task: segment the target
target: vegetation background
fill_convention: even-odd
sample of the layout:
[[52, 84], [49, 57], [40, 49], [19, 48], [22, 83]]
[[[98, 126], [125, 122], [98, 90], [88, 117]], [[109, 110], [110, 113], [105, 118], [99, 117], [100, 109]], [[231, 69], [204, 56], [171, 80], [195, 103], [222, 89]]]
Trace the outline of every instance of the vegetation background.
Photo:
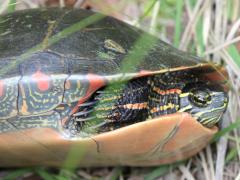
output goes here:
[[79, 179], [132, 179], [130, 180], [152, 179], [173, 180], [171, 179], [192, 180], [196, 179], [211, 180], [240, 180], [240, 129], [240, 43], [240, 0], [206, 0], [137, 0], [0, 0], [0, 14], [11, 12], [22, 9], [54, 6], [92, 9], [118, 18], [153, 34], [180, 49], [194, 53], [208, 60], [223, 64], [228, 70], [231, 89], [229, 93], [229, 106], [221, 124], [222, 129], [217, 135], [211, 145], [189, 160], [182, 163], [168, 165], [148, 168], [133, 168], [125, 167], [73, 169], [51, 169], [43, 167], [33, 168], [5, 169], [0, 169], [0, 179], [22, 179], [26, 180], [37, 179], [56, 180]]

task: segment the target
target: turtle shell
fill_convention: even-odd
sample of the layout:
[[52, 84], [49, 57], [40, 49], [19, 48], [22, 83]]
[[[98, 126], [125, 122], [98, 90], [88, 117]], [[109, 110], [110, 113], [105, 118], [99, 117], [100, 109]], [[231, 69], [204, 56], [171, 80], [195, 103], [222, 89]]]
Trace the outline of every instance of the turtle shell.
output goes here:
[[155, 118], [151, 121], [141, 122], [107, 132], [93, 135], [89, 137], [67, 137], [63, 132], [67, 117], [74, 112], [79, 105], [88, 100], [95, 91], [113, 82], [120, 81], [169, 72], [176, 72], [190, 69], [201, 75], [202, 80], [223, 82], [226, 78], [226, 71], [197, 57], [181, 51], [132, 26], [110, 17], [84, 10], [76, 10], [52, 8], [53, 9], [38, 9], [21, 11], [1, 16], [0, 21], [0, 136], [0, 156], [1, 166], [20, 166], [39, 165], [62, 166], [69, 159], [79, 159], [75, 163], [80, 166], [131, 165], [139, 166], [163, 164], [187, 158], [200, 151], [217, 131], [216, 127], [209, 128], [205, 127], [198, 122], [188, 113], [176, 113]]

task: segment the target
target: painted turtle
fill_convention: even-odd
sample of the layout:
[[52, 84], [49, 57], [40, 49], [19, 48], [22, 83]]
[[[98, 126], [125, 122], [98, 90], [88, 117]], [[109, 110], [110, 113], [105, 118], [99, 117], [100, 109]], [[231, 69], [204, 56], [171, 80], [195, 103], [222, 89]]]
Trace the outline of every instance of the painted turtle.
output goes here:
[[0, 147], [0, 166], [23, 166], [38, 165], [61, 166], [73, 151], [75, 155], [74, 159], [78, 159], [78, 166], [131, 165], [141, 166], [163, 164], [187, 158], [201, 150], [218, 130], [216, 126], [227, 106], [226, 84], [226, 71], [222, 68], [199, 58], [178, 50], [152, 36], [132, 26], [110, 17], [84, 10], [54, 9], [39, 9], [19, 11], [1, 16], [0, 21]]

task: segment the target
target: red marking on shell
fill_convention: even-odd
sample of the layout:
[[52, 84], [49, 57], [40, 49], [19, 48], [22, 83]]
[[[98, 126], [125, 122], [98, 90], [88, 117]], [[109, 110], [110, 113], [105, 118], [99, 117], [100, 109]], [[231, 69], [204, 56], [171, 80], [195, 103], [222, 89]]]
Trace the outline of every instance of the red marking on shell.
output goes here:
[[89, 97], [98, 89], [104, 86], [105, 84], [106, 86], [106, 83], [102, 76], [97, 75], [93, 74], [88, 74], [87, 76], [86, 74], [86, 79], [88, 79], [89, 83], [89, 87], [85, 96], [81, 98], [78, 102], [77, 106], [75, 106], [72, 110], [70, 114], [74, 114], [78, 109], [78, 105], [81, 104], [87, 100], [88, 100]]
[[37, 71], [36, 73], [32, 75], [32, 77], [37, 83], [38, 89], [41, 91], [45, 91], [49, 89], [50, 85], [50, 78], [49, 76], [45, 74], [40, 71]]
[[137, 77], [141, 77], [148, 76], [154, 74], [154, 72], [152, 71], [142, 70], [135, 76]]
[[0, 97], [4, 95], [4, 83], [1, 79], [0, 82]]
[[100, 76], [93, 74], [88, 74], [87, 76], [87, 80], [88, 79], [90, 84], [89, 87], [89, 88], [86, 95], [88, 96], [90, 95], [98, 89], [104, 86], [106, 83], [102, 76]]

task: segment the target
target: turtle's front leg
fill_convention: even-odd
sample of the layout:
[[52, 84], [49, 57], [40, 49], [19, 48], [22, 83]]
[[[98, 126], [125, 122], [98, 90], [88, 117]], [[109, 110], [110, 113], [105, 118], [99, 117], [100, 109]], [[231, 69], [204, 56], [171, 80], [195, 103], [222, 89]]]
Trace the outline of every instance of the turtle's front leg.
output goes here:
[[94, 93], [91, 98], [87, 101], [79, 105], [79, 108], [77, 112], [73, 114], [72, 118], [69, 122], [69, 127], [71, 131], [86, 132], [90, 130], [90, 133], [103, 132], [108, 131], [122, 127], [127, 125], [146, 120], [148, 116], [148, 92], [149, 90], [147, 82], [148, 78], [140, 78], [127, 82], [123, 82], [120, 84], [115, 84], [107, 87]]

